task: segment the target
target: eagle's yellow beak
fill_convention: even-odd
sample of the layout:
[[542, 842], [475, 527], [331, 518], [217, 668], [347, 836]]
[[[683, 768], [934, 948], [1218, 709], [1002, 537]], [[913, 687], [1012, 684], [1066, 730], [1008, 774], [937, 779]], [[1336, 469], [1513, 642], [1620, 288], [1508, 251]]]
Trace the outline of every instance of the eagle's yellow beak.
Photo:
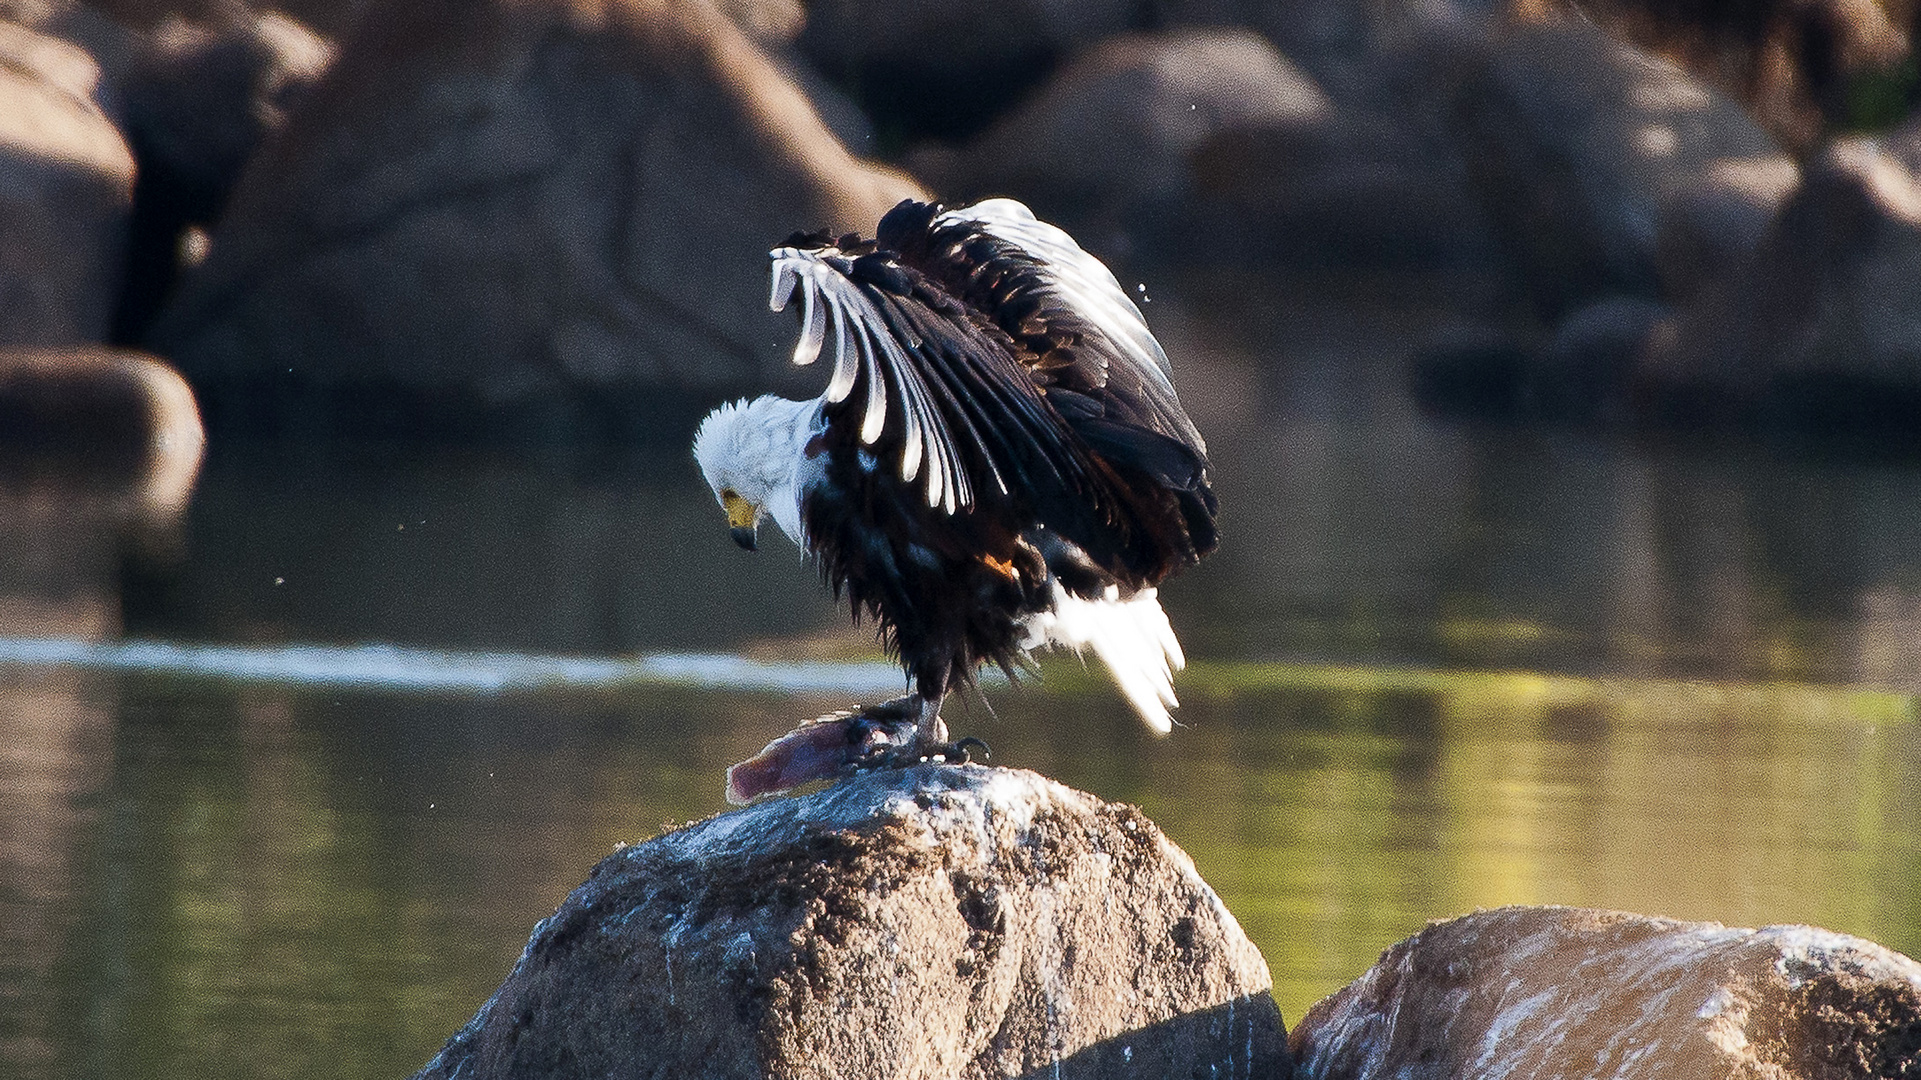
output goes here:
[[732, 537], [737, 544], [748, 551], [756, 551], [756, 530], [761, 508], [732, 490], [722, 490], [721, 495], [722, 505], [727, 515]]

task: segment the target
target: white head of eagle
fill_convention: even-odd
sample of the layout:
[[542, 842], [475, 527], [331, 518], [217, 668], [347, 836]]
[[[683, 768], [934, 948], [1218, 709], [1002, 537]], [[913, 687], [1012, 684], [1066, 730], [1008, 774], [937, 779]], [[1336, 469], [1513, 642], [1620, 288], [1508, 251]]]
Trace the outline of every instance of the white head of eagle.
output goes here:
[[801, 330], [793, 361], [811, 365], [832, 345], [833, 367], [822, 396], [806, 402], [770, 396], [723, 405], [701, 423], [693, 452], [739, 543], [751, 549], [760, 520], [768, 515], [817, 562], [828, 585], [877, 625], [912, 681], [917, 746], [945, 736], [937, 715], [943, 697], [990, 662], [1010, 671], [1044, 643], [1095, 651], [1143, 720], [1161, 733], [1171, 728], [1172, 676], [1183, 656], [1155, 595], [1158, 582], [1213, 550], [1217, 540], [1205, 445], [1179, 403], [1167, 358], [1140, 313], [1103, 264], [1017, 201], [997, 199], [954, 210], [908, 200], [882, 218], [873, 240], [798, 234], [772, 252], [772, 308], [780, 310], [799, 294]]

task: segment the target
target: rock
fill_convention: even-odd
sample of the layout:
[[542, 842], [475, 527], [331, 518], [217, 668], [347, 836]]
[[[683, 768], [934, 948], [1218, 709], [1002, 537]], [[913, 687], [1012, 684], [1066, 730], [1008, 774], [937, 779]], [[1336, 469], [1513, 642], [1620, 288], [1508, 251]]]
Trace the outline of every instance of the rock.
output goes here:
[[1504, 327], [1471, 325], [1448, 328], [1417, 348], [1409, 358], [1409, 391], [1414, 400], [1425, 409], [1444, 416], [1508, 423], [1533, 417], [1533, 378], [1537, 361], [1532, 349]]
[[1347, 0], [1291, 0], [1282, 4], [1267, 0], [1150, 0], [1154, 22], [1159, 25], [1234, 25], [1252, 28], [1274, 42], [1286, 55], [1309, 71], [1336, 99], [1350, 103], [1377, 83], [1379, 59], [1410, 36], [1429, 38], [1433, 29], [1445, 26], [1482, 31], [1507, 5], [1479, 0], [1380, 0], [1360, 5]]
[[100, 69], [84, 52], [67, 43], [16, 25], [0, 23], [0, 239], [0, 344], [58, 344], [104, 340], [118, 282], [134, 174], [133, 156], [95, 98]]
[[418, 1076], [428, 1078], [613, 1076], [978, 1078], [1044, 1074], [1069, 1077], [1286, 1076], [1285, 1038], [1265, 963], [1187, 860], [1137, 809], [1102, 802], [1027, 772], [972, 766], [868, 771], [824, 791], [722, 815], [614, 853], [534, 933], [509, 979]]
[[1544, 336], [1522, 333], [1508, 326], [1459, 327], [1426, 343], [1410, 357], [1410, 389], [1418, 404], [1440, 415], [1489, 421], [1536, 421], [1582, 425], [1626, 425], [1642, 420], [1642, 362], [1663, 338], [1672, 310], [1662, 303], [1635, 296], [1609, 296], [1575, 310]]
[[908, 140], [929, 136], [952, 140], [969, 137], [1039, 84], [1064, 59], [1111, 35], [1138, 28], [1139, 4], [1129, 0], [826, 0], [808, 4], [807, 23], [796, 43], [821, 71], [853, 92], [880, 127]]
[[803, 92], [829, 130], [842, 145], [861, 155], [874, 154], [876, 146], [874, 125], [858, 102], [819, 73], [790, 43], [771, 42], [765, 46], [768, 56], [779, 68], [782, 74]]
[[[247, 18], [263, 17], [277, 13], [312, 28], [327, 38], [338, 39], [348, 34], [372, 0], [87, 0], [88, 5], [106, 12], [121, 23], [144, 30], [156, 28], [173, 19], [196, 24], [215, 24], [239, 16]], [[712, 5], [762, 44], [790, 40], [797, 35], [806, 17], [798, 0], [712, 0]], [[48, 7], [71, 3], [75, 0], [0, 0], [0, 10], [6, 2]]]
[[1313, 1007], [1291, 1035], [1298, 1080], [1523, 1076], [1533, 1078], [1767, 1077], [1780, 1079], [1921, 1076], [1921, 963], [1860, 939], [1799, 925], [1741, 929], [1587, 909], [1514, 906], [1437, 923], [1393, 947], [1361, 978]]
[[1178, 26], [1250, 25], [1278, 46], [1288, 77], [1269, 81], [1267, 109], [1229, 112], [1188, 149], [1184, 195], [1138, 206], [1122, 222], [1137, 245], [1182, 262], [1310, 269], [1349, 269], [1486, 274], [1499, 255], [1452, 130], [1452, 92], [1461, 66], [1480, 57], [1490, 15], [1483, 5], [1446, 0], [1358, 5], [1334, 2], [1275, 4], [1245, 0], [1162, 0], [1154, 6], [1157, 22]]
[[146, 516], [165, 520], [185, 509], [204, 451], [204, 435], [194, 397], [184, 378], [157, 358], [129, 351], [81, 346], [64, 348], [0, 349], [0, 475], [52, 468], [92, 486], [121, 493]]
[[1885, 133], [1880, 140], [1884, 151], [1902, 163], [1910, 172], [1921, 175], [1921, 109], [1917, 109], [1906, 121]]
[[349, 32], [364, 9], [369, 6], [369, 0], [86, 0], [87, 5], [105, 13], [123, 25], [145, 32], [157, 29], [171, 21], [202, 25], [215, 25], [232, 21], [247, 21], [273, 14], [296, 21], [328, 38], [337, 38]]
[[245, 13], [223, 22], [200, 24], [171, 19], [156, 27], [135, 55], [125, 77], [126, 125], [143, 173], [163, 173], [183, 205], [185, 220], [207, 224], [216, 218], [244, 167], [266, 137], [285, 124], [288, 114], [332, 63], [335, 51], [331, 42], [284, 15]]
[[1196, 29], [1154, 34], [1127, 34], [1106, 40], [1062, 67], [1038, 92], [956, 153], [922, 153], [911, 160], [916, 171], [954, 199], [970, 199], [994, 193], [1013, 193], [1057, 213], [1083, 212], [1091, 205], [1113, 209], [1147, 199], [1172, 199], [1188, 195], [1188, 156], [1221, 130], [1252, 127], [1289, 129], [1320, 125], [1329, 119], [1330, 105], [1317, 86], [1261, 37], [1243, 29]]
[[792, 42], [806, 25], [806, 12], [799, 0], [713, 0], [714, 6], [752, 38], [766, 47]]
[[1163, 0], [1160, 17], [1175, 21], [1240, 19], [1258, 28], [1313, 77], [1328, 104], [1318, 123], [1226, 124], [1190, 155], [1195, 197], [1154, 231], [1157, 247], [1188, 246], [1214, 262], [1273, 261], [1480, 272], [1502, 267], [1541, 316], [1554, 322], [1589, 301], [1620, 292], [1672, 300], [1727, 269], [1755, 242], [1796, 177], [1795, 163], [1733, 102], [1681, 71], [1578, 21], [1516, 22], [1500, 17], [1503, 5], [1470, 3], [1265, 4], [1215, 0]]
[[1155, 246], [1207, 262], [1374, 268], [1396, 270], [1485, 270], [1494, 266], [1499, 252], [1438, 99], [1434, 69], [1452, 69], [1459, 45], [1450, 35], [1436, 32], [1417, 47], [1381, 51], [1351, 62], [1319, 123], [1247, 124], [1224, 128], [1196, 148], [1190, 159], [1194, 198], [1161, 218]]
[[1661, 204], [1661, 228], [1655, 244], [1654, 261], [1665, 299], [1683, 303], [1722, 275], [1731, 272], [1761, 240], [1775, 213], [1799, 184], [1801, 171], [1794, 162], [1778, 155], [1713, 161], [1696, 177], [1673, 190]]
[[0, 0], [0, 22], [10, 22], [75, 46], [91, 58], [99, 70], [92, 96], [111, 118], [121, 119], [119, 76], [142, 35], [92, 8], [70, 0]]
[[0, 21], [37, 29], [47, 22], [65, 13], [75, 0], [0, 0]]
[[[1910, 53], [1909, 37], [1890, 18], [1900, 12], [1914, 13], [1912, 5], [1889, 6], [1870, 0], [1753, 0], [1738, 4], [1679, 4], [1658, 0], [1583, 0], [1579, 10], [1610, 31], [1652, 52], [1676, 59], [1705, 81], [1737, 93], [1749, 111], [1777, 139], [1798, 152], [1810, 149], [1832, 120], [1856, 125], [1871, 117], [1860, 116], [1863, 76], [1871, 79], [1902, 62]], [[1891, 81], [1904, 81], [1890, 71]]]
[[1806, 171], [1806, 179], [1735, 274], [1706, 292], [1677, 319], [1672, 334], [1651, 357], [1642, 378], [1669, 397], [1700, 400], [1725, 413], [1835, 431], [1864, 426], [1907, 430], [1921, 413], [1921, 253], [1921, 175], [1872, 139], [1854, 138], [1833, 143]]
[[1621, 424], [1633, 420], [1635, 383], [1642, 360], [1671, 309], [1665, 305], [1637, 296], [1606, 297], [1578, 310], [1560, 323], [1529, 378], [1532, 413], [1556, 421], [1601, 421]]
[[[1656, 298], [1687, 294], [1760, 235], [1789, 185], [1794, 166], [1739, 106], [1674, 66], [1612, 39], [1592, 25], [1570, 19], [1516, 28], [1495, 37], [1483, 61], [1467, 66], [1453, 95], [1458, 131], [1470, 175], [1519, 278], [1543, 315], [1558, 317], [1587, 301], [1615, 292]], [[1663, 278], [1663, 237], [1678, 230], [1684, 235], [1667, 239], [1669, 272], [1690, 275], [1681, 281]], [[1723, 239], [1703, 242], [1703, 232]]]
[[162, 23], [142, 41], [123, 74], [124, 122], [138, 165], [126, 283], [115, 319], [114, 338], [122, 341], [141, 339], [172, 287], [180, 267], [182, 242], [189, 226], [210, 226], [219, 216], [241, 172], [266, 137], [284, 125], [288, 114], [333, 61], [333, 44], [284, 15], [241, 11], [219, 24], [191, 24], [175, 18]]
[[241, 181], [202, 266], [189, 278], [151, 336], [229, 420], [279, 425], [321, 408], [334, 424], [413, 433], [442, 421], [485, 435], [517, 432], [575, 438], [656, 408], [674, 389], [708, 399], [718, 392], [805, 385], [784, 360], [792, 330], [766, 311], [766, 250], [797, 229], [871, 230], [882, 213], [918, 189], [906, 178], [857, 161], [828, 133], [808, 101], [749, 39], [701, 0], [588, 4], [555, 0], [425, 3], [389, 0], [369, 9], [326, 77]]
[[1454, 265], [1485, 261], [1493, 251], [1458, 160], [1401, 99], [1336, 99], [1261, 36], [1236, 27], [1190, 27], [1159, 33], [1122, 35], [1065, 64], [1039, 91], [959, 149], [921, 149], [908, 160], [943, 193], [964, 197], [1007, 191], [1029, 200], [1110, 256], [1125, 257], [1137, 249], [1174, 262], [1214, 265]]

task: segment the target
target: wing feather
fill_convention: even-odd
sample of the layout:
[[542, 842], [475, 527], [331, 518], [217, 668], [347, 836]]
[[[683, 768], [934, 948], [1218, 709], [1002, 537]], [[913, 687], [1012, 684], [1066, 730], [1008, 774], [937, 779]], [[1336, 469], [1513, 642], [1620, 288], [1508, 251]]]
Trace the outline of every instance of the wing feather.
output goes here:
[[837, 402], [845, 399], [850, 392], [861, 368], [861, 360], [854, 330], [848, 317], [838, 309], [831, 309], [833, 314], [836, 339], [834, 372], [824, 396], [830, 401]]
[[877, 289], [849, 278], [850, 261], [835, 247], [804, 248], [784, 247], [772, 251], [773, 310], [782, 310], [797, 290], [803, 299], [801, 336], [794, 353], [794, 363], [805, 365], [819, 358], [830, 322], [835, 335], [835, 367], [823, 396], [829, 404], [844, 401], [862, 384], [866, 390], [857, 434], [862, 444], [873, 445], [885, 434], [891, 408], [900, 408], [903, 445], [898, 470], [903, 482], [921, 481], [928, 506], [940, 506], [950, 513], [971, 503], [972, 493], [966, 466], [953, 444], [953, 437], [927, 385], [919, 335], [904, 342], [876, 304]]
[[1206, 445], [1180, 405], [1172, 381], [1171, 364], [1140, 311], [1105, 264], [1079, 246], [1064, 230], [1036, 218], [1023, 203], [1000, 197], [938, 214], [932, 226], [975, 231], [1012, 246], [1034, 263], [1041, 294], [1032, 298], [1037, 310], [1054, 317], [1071, 316], [1084, 336], [1076, 362], [1090, 369], [1084, 373], [1088, 383], [1101, 388], [1114, 383], [1115, 404], [1142, 412], [1138, 419], [1157, 431], [1187, 444], [1204, 457]]
[[[887, 381], [879, 375], [879, 358], [887, 353], [888, 339], [873, 332], [863, 324], [863, 351], [867, 390], [865, 410], [859, 432], [860, 441], [867, 445], [875, 444], [884, 432], [887, 406]], [[902, 468], [904, 474], [907, 467], [903, 461]], [[885, 356], [891, 362], [891, 356]], [[930, 478], [930, 485], [935, 482]]]
[[936, 218], [937, 226], [971, 221], [984, 232], [1019, 246], [1043, 264], [1061, 296], [1102, 330], [1128, 358], [1152, 371], [1171, 389], [1171, 364], [1137, 307], [1105, 264], [1085, 251], [1066, 232], [1035, 217], [1023, 203], [1001, 197], [943, 213]]

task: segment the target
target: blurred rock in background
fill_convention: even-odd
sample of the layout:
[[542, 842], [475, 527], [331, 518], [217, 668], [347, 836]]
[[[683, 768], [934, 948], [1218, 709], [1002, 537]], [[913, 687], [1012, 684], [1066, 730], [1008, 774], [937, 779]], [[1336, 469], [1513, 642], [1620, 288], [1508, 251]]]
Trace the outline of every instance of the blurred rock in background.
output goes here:
[[142, 33], [157, 32], [170, 23], [197, 26], [220, 26], [271, 18], [295, 21], [327, 38], [338, 38], [350, 30], [370, 0], [231, 0], [86, 0], [86, 6], [105, 15], [121, 25]]
[[1881, 139], [1857, 137], [1834, 141], [1810, 164], [1805, 180], [1737, 270], [1685, 311], [1650, 357], [1643, 379], [1655, 388], [1670, 389], [1691, 423], [1728, 413], [1806, 428], [1879, 432], [1911, 424], [1921, 413], [1921, 208], [1921, 118]]
[[[1711, 276], [1759, 234], [1794, 175], [1794, 164], [1737, 105], [1681, 70], [1611, 38], [1589, 24], [1566, 20], [1516, 27], [1492, 37], [1484, 50], [1466, 54], [1448, 102], [1474, 188], [1499, 238], [1508, 264], [1530, 302], [1551, 322], [1599, 296], [1624, 293], [1658, 299], [1696, 286], [1677, 275]], [[1773, 185], [1739, 186], [1722, 178], [1745, 172], [1780, 177]], [[1662, 266], [1663, 248], [1693, 253]], [[1662, 241], [1677, 231], [1692, 239]]]
[[279, 405], [293, 399], [323, 406], [302, 418], [352, 429], [409, 433], [448, 428], [574, 437], [648, 413], [662, 390], [697, 390], [706, 397], [785, 381], [784, 324], [765, 313], [765, 249], [795, 228], [866, 229], [916, 186], [904, 176], [857, 161], [834, 138], [804, 95], [735, 24], [698, 0], [656, 3], [421, 4], [396, 0], [371, 7], [306, 105], [249, 169], [201, 265], [158, 325], [152, 341], [209, 394], [215, 419], [273, 428], [292, 413]]
[[269, 133], [279, 130], [291, 110], [333, 61], [332, 43], [284, 15], [242, 10], [216, 23], [191, 23], [172, 16], [152, 29], [134, 49], [122, 76], [123, 122], [138, 162], [126, 282], [115, 317], [113, 339], [122, 342], [139, 342], [173, 288], [180, 267], [204, 254], [205, 233], [219, 218], [241, 173]]
[[61, 477], [64, 483], [116, 507], [108, 516], [167, 524], [184, 509], [204, 452], [204, 434], [193, 394], [181, 375], [159, 360], [138, 353], [88, 346], [0, 349], [0, 482], [31, 487], [37, 477]]
[[[1602, 424], [1833, 423], [1911, 417], [1903, 229], [1885, 172], [1909, 169], [1898, 151], [1849, 132], [1887, 129], [1921, 103], [1912, 0], [1610, 0], [1574, 8], [1561, 0], [1057, 2], [1053, 0], [546, 0], [424, 5], [388, 0], [302, 0], [279, 9], [233, 0], [0, 0], [11, 137], [0, 159], [8, 249], [0, 255], [0, 342], [109, 341], [154, 349], [187, 371], [216, 425], [258, 431], [589, 440], [663, 435], [667, 420], [727, 394], [810, 385], [781, 360], [788, 326], [764, 312], [764, 251], [794, 229], [868, 230], [896, 199], [926, 192], [952, 203], [1010, 194], [1066, 226], [1121, 273], [1207, 274], [1250, 295], [1334, 281], [1348, 305], [1382, 289], [1421, 288], [1458, 305], [1458, 329], [1406, 345], [1416, 399], [1451, 414]], [[1882, 403], [1879, 412], [1833, 408], [1800, 375], [1834, 368]], [[1756, 297], [1830, 290], [1817, 315]], [[1779, 323], [1820, 322], [1798, 338]]]
[[1187, 157], [1212, 134], [1225, 129], [1251, 126], [1306, 127], [1325, 123], [1332, 108], [1316, 84], [1257, 34], [1241, 29], [1190, 28], [1158, 34], [1125, 34], [1107, 39], [1065, 65], [1032, 96], [998, 119], [960, 152], [931, 148], [909, 158], [917, 171], [958, 202], [1001, 190], [1017, 190], [1037, 202], [1067, 207], [1189, 196]]
[[79, 47], [15, 24], [0, 22], [0, 344], [49, 344], [104, 339], [118, 289], [134, 178], [134, 157], [98, 99], [100, 67]]
[[978, 131], [1041, 84], [1057, 65], [1108, 37], [1140, 27], [1140, 4], [1127, 0], [815, 0], [807, 6], [806, 26], [797, 40], [800, 51], [830, 79], [849, 89], [871, 114], [888, 147], [898, 149], [926, 138], [960, 139]]
[[1519, 0], [1515, 6], [1540, 12], [1576, 11], [1617, 35], [1671, 59], [1741, 100], [1770, 134], [1799, 155], [1810, 151], [1830, 127], [1885, 123], [1896, 118], [1903, 96], [1911, 107], [1918, 82], [1910, 58], [1910, 38], [1921, 8], [1910, 0], [1585, 0], [1577, 6], [1562, 0]]

